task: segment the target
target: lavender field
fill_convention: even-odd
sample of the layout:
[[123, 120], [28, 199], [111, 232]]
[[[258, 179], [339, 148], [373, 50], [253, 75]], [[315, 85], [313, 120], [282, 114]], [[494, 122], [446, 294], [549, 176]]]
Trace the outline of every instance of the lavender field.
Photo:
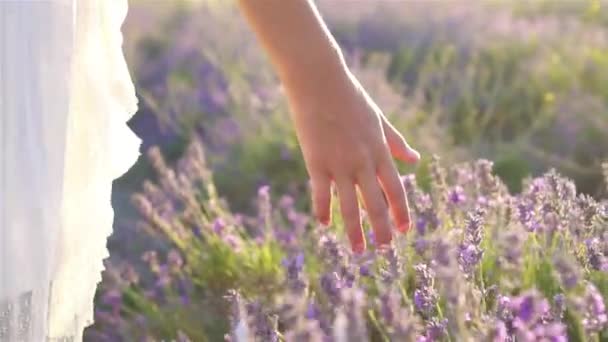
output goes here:
[[363, 213], [369, 249], [360, 256], [350, 252], [337, 207], [330, 228], [318, 225], [310, 213], [308, 180], [280, 83], [234, 4], [223, 1], [174, 1], [132, 0], [124, 28], [124, 50], [140, 99], [140, 111], [128, 124], [142, 139], [142, 157], [131, 170], [114, 184], [115, 232], [108, 242], [111, 254], [96, 296], [95, 322], [84, 335], [90, 341], [608, 341], [608, 21], [608, 4], [601, 1], [538, 1], [534, 2], [319, 0], [319, 8], [345, 52], [350, 68], [390, 119], [424, 158], [416, 167], [400, 166], [415, 222], [413, 231], [396, 237], [390, 249], [377, 249]]

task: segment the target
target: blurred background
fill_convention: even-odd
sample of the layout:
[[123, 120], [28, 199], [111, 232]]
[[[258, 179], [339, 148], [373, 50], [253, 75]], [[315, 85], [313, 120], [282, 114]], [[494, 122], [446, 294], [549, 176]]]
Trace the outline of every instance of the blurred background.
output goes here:
[[[455, 1], [318, 0], [319, 9], [346, 54], [349, 66], [385, 113], [424, 158], [416, 168], [400, 165], [402, 172], [415, 172], [424, 183], [431, 155], [438, 155], [446, 165], [484, 157], [495, 162], [495, 170], [513, 192], [520, 191], [522, 180], [553, 168], [575, 181], [579, 190], [594, 196], [603, 195], [601, 162], [608, 158], [608, 7], [598, 1]], [[269, 184], [272, 193], [291, 194], [302, 211], [308, 210], [307, 177], [280, 84], [268, 61], [234, 4], [228, 1], [130, 0], [129, 13], [124, 26], [124, 51], [139, 96], [140, 110], [128, 124], [143, 140], [142, 153], [158, 145], [169, 164], [180, 158], [192, 137], [200, 137], [217, 190], [232, 211], [247, 213], [253, 210], [258, 187]], [[141, 189], [143, 180], [155, 178], [149, 160], [144, 156], [125, 176], [115, 182], [113, 199], [116, 212], [115, 232], [108, 242], [112, 260], [140, 260], [141, 253], [159, 242], [137, 229], [138, 215], [129, 200], [132, 193]]]
[[[430, 156], [437, 154], [448, 164], [482, 157], [494, 161], [496, 171], [513, 192], [519, 190], [523, 178], [555, 168], [562, 174], [575, 180], [579, 190], [597, 196], [602, 190], [601, 162], [608, 158], [608, 66], [608, 9], [596, 1], [445, 1], [317, 0], [321, 12], [346, 54], [350, 67], [386, 114], [424, 158], [415, 171], [424, 177]], [[142, 153], [152, 146], [159, 146], [168, 160], [177, 159], [193, 135], [201, 138], [220, 193], [235, 211], [247, 211], [258, 186], [268, 183], [275, 192], [298, 194], [306, 190], [306, 174], [281, 87], [268, 61], [234, 4], [224, 1], [196, 0], [180, 1], [131, 0], [129, 13], [124, 26], [124, 51], [140, 99], [140, 110], [128, 125], [143, 139]], [[117, 241], [122, 230], [130, 228], [128, 196], [152, 173], [143, 156], [141, 161], [115, 185], [116, 208], [118, 212]], [[308, 199], [300, 197], [304, 207]]]

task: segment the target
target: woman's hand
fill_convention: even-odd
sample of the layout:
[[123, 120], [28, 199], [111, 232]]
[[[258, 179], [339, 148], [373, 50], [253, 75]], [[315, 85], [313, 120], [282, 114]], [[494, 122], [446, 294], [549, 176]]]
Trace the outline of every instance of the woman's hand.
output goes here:
[[362, 231], [357, 193], [358, 187], [373, 228], [376, 243], [380, 245], [390, 243], [392, 235], [392, 225], [387, 211], [390, 206], [395, 225], [400, 232], [406, 232], [410, 226], [410, 217], [406, 194], [392, 157], [411, 163], [418, 161], [420, 155], [409, 146], [402, 136], [389, 122], [352, 74], [345, 68], [338, 68], [326, 73], [306, 73], [295, 71], [298, 75], [286, 78], [285, 85], [298, 137], [312, 184], [313, 203], [315, 214], [322, 223], [328, 224], [330, 220], [331, 183], [336, 184], [341, 212], [354, 252], [362, 252], [365, 248], [365, 239]]
[[322, 222], [329, 223], [330, 219], [331, 183], [337, 186], [341, 210], [353, 249], [358, 252], [365, 250], [365, 241], [361, 226], [357, 188], [361, 194], [374, 230], [376, 243], [381, 245], [390, 243], [392, 235], [388, 210], [390, 206], [398, 230], [404, 232], [409, 229], [410, 219], [406, 196], [392, 157], [396, 157], [407, 162], [416, 162], [420, 157], [386, 119], [346, 66], [340, 48], [325, 25], [312, 0], [239, 0], [239, 5], [254, 32], [267, 53], [286, 89], [297, 133], [312, 182], [315, 213]]

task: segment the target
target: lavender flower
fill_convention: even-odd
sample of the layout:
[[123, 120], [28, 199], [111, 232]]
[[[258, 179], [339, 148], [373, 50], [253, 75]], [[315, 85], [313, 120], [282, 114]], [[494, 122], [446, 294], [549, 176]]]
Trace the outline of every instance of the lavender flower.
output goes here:
[[576, 195], [576, 188], [574, 183], [560, 176], [555, 169], [552, 169], [545, 177], [549, 186], [552, 191], [555, 198], [565, 202], [570, 202], [574, 200]]
[[448, 269], [452, 266], [452, 246], [448, 243], [442, 240], [438, 240], [433, 243], [433, 253], [434, 251], [433, 259], [434, 263], [438, 265], [443, 268]]
[[295, 257], [289, 258], [284, 259], [282, 263], [286, 270], [286, 279], [287, 283], [291, 290], [299, 293], [305, 289], [306, 285], [302, 278], [302, 272], [304, 264], [304, 253], [298, 253]]
[[149, 268], [152, 272], [156, 274], [160, 272], [160, 265], [156, 251], [147, 251], [142, 254], [142, 255], [141, 259], [147, 263]]
[[513, 333], [517, 340], [526, 341], [531, 341], [545, 340], [554, 341], [567, 341], [566, 332], [566, 327], [559, 321], [548, 322], [548, 318], [551, 317], [550, 307], [547, 301], [537, 291], [529, 291], [509, 300], [504, 296], [502, 302], [499, 306], [499, 313], [503, 321], [513, 328]]
[[576, 268], [574, 265], [563, 257], [559, 257], [555, 260], [554, 264], [562, 284], [566, 290], [573, 289], [578, 283], [580, 277]]
[[583, 298], [580, 299], [578, 304], [579, 310], [583, 312], [583, 316], [582, 323], [586, 330], [591, 333], [600, 331], [608, 326], [608, 318], [603, 298], [601, 294], [593, 284], [588, 283], [586, 287], [586, 292]]
[[582, 222], [585, 226], [590, 227], [592, 226], [595, 220], [599, 217], [601, 208], [597, 202], [591, 197], [584, 194], [580, 194], [576, 201], [576, 205], [578, 206], [578, 210], [574, 211], [581, 216]]
[[552, 316], [553, 320], [557, 321], [561, 321], [563, 318], [564, 313], [566, 309], [566, 298], [564, 294], [558, 294], [553, 297], [554, 305], [552, 308]]
[[529, 227], [531, 221], [534, 216], [534, 208], [535, 210], [534, 204], [529, 202], [524, 198], [522, 198], [520, 202], [520, 203], [517, 204], [517, 208], [518, 218], [519, 220], [524, 226]]
[[183, 259], [180, 254], [180, 252], [174, 249], [173, 249], [168, 253], [167, 257], [167, 261], [169, 269], [173, 272], [176, 273], [180, 271], [183, 265]]
[[370, 277], [372, 274], [368, 265], [361, 265], [359, 269], [359, 272], [360, 276], [365, 277]]
[[[365, 307], [365, 294], [359, 289], [353, 288], [341, 291], [341, 302], [343, 306], [341, 310], [337, 313], [335, 328], [343, 331], [337, 331], [338, 341], [367, 341], [367, 323], [363, 311]], [[346, 324], [339, 321], [346, 318]]]
[[421, 216], [416, 218], [416, 222], [415, 226], [416, 230], [419, 235], [424, 235], [426, 230], [427, 223], [427, 219], [423, 216]]
[[334, 236], [324, 235], [320, 238], [319, 242], [321, 246], [321, 250], [324, 255], [328, 258], [328, 262], [333, 265], [337, 265], [341, 264], [342, 260], [344, 257], [343, 247], [341, 247], [336, 240]]
[[482, 228], [484, 211], [482, 209], [478, 209], [473, 213], [469, 214], [466, 227], [463, 242], [459, 247], [459, 262], [462, 269], [466, 276], [470, 276], [470, 275], [480, 261], [483, 255], [483, 251], [480, 246], [482, 241]]
[[449, 202], [453, 205], [459, 205], [466, 201], [466, 196], [464, 192], [464, 189], [460, 186], [458, 185], [449, 190], [448, 197]]
[[504, 342], [508, 341], [508, 335], [507, 328], [504, 322], [500, 320], [495, 320], [492, 324], [485, 339], [485, 340], [495, 342]]
[[190, 282], [182, 276], [178, 278], [177, 283], [177, 291], [181, 301], [182, 305], [189, 305], [191, 300], [190, 297], [190, 290], [192, 286], [188, 283]]
[[322, 275], [320, 279], [320, 285], [324, 292], [333, 303], [338, 303], [340, 299], [339, 297], [340, 293], [340, 281], [337, 274], [334, 272], [330, 272], [332, 273], [327, 273]]
[[420, 312], [423, 317], [428, 318], [434, 317], [438, 296], [433, 286], [434, 274], [433, 270], [428, 267], [424, 264], [419, 264], [414, 267], [416, 274], [416, 279], [417, 287], [414, 293], [414, 303], [418, 312]]
[[424, 341], [436, 341], [440, 340], [446, 336], [447, 336], [447, 332], [448, 320], [446, 319], [441, 320], [433, 319], [427, 324], [427, 328]]
[[600, 240], [596, 236], [596, 238], [589, 239], [585, 242], [587, 253], [587, 259], [589, 264], [593, 269], [601, 271], [608, 272], [608, 257], [603, 253], [605, 253], [602, 249]]
[[213, 221], [212, 227], [212, 231], [216, 234], [220, 235], [222, 234], [224, 229], [226, 226], [226, 224], [223, 218], [219, 217]]
[[524, 237], [522, 236], [522, 232], [514, 231], [510, 231], [505, 233], [503, 237], [501, 237], [503, 253], [502, 256], [507, 263], [511, 265], [516, 266], [520, 264], [523, 251]]
[[375, 244], [375, 238], [373, 230], [369, 230], [367, 233], [367, 241], [369, 245], [374, 246]]
[[436, 207], [444, 202], [446, 196], [447, 188], [446, 177], [447, 177], [445, 169], [442, 167], [439, 156], [433, 154], [432, 159], [430, 166], [430, 173], [432, 181], [432, 193], [434, 205]]
[[487, 198], [491, 198], [498, 191], [500, 186], [497, 178], [493, 174], [493, 162], [486, 160], [477, 160], [474, 167], [475, 169], [475, 175], [477, 182], [478, 186], [477, 190], [479, 195]]
[[263, 312], [262, 306], [259, 303], [255, 302], [247, 305], [247, 314], [251, 322], [250, 325], [256, 337], [263, 341], [276, 342], [279, 340], [278, 336], [276, 332], [276, 327], [271, 323], [271, 319], [267, 314]]
[[386, 262], [381, 269], [380, 273], [385, 283], [389, 284], [398, 279], [399, 274], [401, 267], [401, 262], [395, 248], [387, 248], [379, 252], [384, 258]]
[[429, 241], [422, 237], [418, 237], [414, 242], [414, 248], [417, 254], [423, 256], [425, 255], [431, 244]]
[[460, 246], [459, 261], [463, 271], [467, 275], [465, 276], [470, 276], [476, 266], [480, 261], [483, 255], [483, 251], [478, 247], [474, 245], [470, 244], [464, 244]]
[[407, 308], [402, 305], [401, 301], [402, 299], [398, 291], [395, 288], [391, 287], [386, 289], [380, 294], [378, 302], [379, 306], [380, 318], [387, 328], [388, 333], [392, 340], [398, 341], [399, 340], [408, 341], [413, 340], [418, 330], [418, 323], [416, 318]]
[[104, 293], [102, 297], [102, 302], [110, 307], [111, 312], [113, 317], [119, 317], [122, 306], [122, 293], [117, 289], [113, 289]]
[[[403, 181], [412, 203], [416, 227], [416, 234], [400, 237], [392, 248], [373, 249], [363, 256], [351, 254], [345, 242], [325, 230], [310, 227], [310, 215], [300, 212], [291, 196], [282, 196], [277, 208], [272, 208], [272, 195], [268, 187], [259, 188], [257, 214], [232, 214], [227, 204], [217, 194], [204, 160], [194, 161], [197, 147], [187, 150], [188, 160], [179, 160], [175, 169], [155, 152], [150, 155], [159, 174], [160, 185], [146, 184], [142, 193], [132, 197], [142, 217], [141, 224], [160, 241], [158, 251], [150, 250], [141, 256], [148, 269], [141, 275], [115, 268], [107, 270], [98, 310], [99, 325], [123, 333], [129, 329], [155, 335], [156, 315], [147, 315], [146, 327], [135, 326], [133, 303], [167, 312], [198, 312], [201, 305], [217, 300], [217, 293], [233, 288], [248, 297], [238, 297], [229, 338], [246, 341], [276, 341], [280, 338], [291, 341], [366, 341], [375, 336], [397, 341], [477, 340], [503, 342], [524, 341], [566, 341], [568, 337], [564, 322], [566, 308], [578, 311], [579, 315], [567, 315], [568, 320], [579, 317], [589, 337], [606, 328], [607, 320], [604, 302], [598, 289], [583, 280], [601, 278], [606, 262], [608, 234], [604, 230], [606, 203], [578, 195], [571, 183], [553, 173], [527, 181], [521, 194], [509, 194], [497, 176], [493, 175], [491, 162], [482, 161], [447, 176], [438, 161], [434, 162], [430, 194], [417, 185], [415, 177], [406, 175]], [[533, 286], [553, 279], [538, 272], [537, 264], [551, 262], [559, 283], [546, 285], [565, 292], [552, 298], [552, 306]], [[495, 265], [476, 273], [484, 257]], [[121, 298], [126, 294], [133, 295], [133, 301]], [[373, 242], [371, 230], [367, 239]]]

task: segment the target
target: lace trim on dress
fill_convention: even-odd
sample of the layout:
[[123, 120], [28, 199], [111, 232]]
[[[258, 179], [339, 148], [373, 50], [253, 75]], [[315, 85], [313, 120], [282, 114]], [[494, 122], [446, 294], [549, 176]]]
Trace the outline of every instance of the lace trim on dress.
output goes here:
[[32, 314], [32, 290], [19, 296], [17, 300], [15, 301], [4, 300], [0, 301], [0, 341], [19, 341], [17, 342], [25, 341], [29, 342], [31, 338], [30, 333], [31, 331], [30, 326]]
[[[32, 329], [34, 313], [33, 291], [28, 291], [18, 296], [17, 300], [12, 300], [4, 299], [0, 300], [0, 342], [33, 342]], [[53, 337], [46, 337], [45, 342], [76, 342], [76, 334], [71, 336]]]

